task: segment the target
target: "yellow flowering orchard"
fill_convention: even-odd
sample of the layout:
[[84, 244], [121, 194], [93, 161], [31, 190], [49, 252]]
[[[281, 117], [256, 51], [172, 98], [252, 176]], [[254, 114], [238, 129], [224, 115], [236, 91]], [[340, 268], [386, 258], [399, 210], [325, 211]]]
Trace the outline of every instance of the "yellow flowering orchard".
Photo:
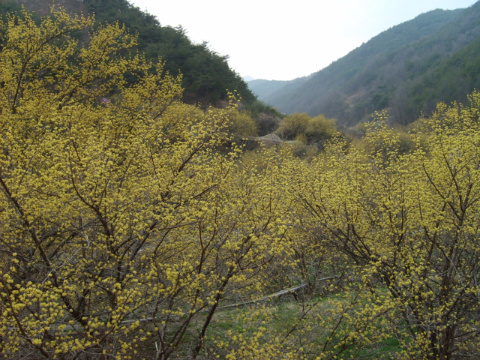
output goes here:
[[[226, 109], [202, 109], [181, 102], [181, 78], [164, 73], [162, 62], [152, 63], [130, 51], [137, 40], [118, 24], [94, 27], [94, 20], [52, 9], [52, 15], [36, 23], [26, 11], [1, 23], [0, 90], [0, 356], [6, 358], [110, 359], [223, 357], [229, 359], [283, 359], [385, 358], [452, 359], [458, 355], [478, 354], [480, 277], [479, 217], [480, 209], [480, 93], [473, 93], [467, 105], [440, 106], [433, 117], [418, 122], [406, 148], [397, 132], [385, 125], [384, 114], [367, 127], [365, 139], [351, 143], [335, 138], [317, 157], [301, 160], [276, 147], [243, 154], [230, 134], [246, 135], [234, 98]], [[274, 303], [277, 296], [290, 294], [298, 301]], [[253, 306], [235, 313], [238, 304]], [[395, 349], [381, 352], [394, 342]]]

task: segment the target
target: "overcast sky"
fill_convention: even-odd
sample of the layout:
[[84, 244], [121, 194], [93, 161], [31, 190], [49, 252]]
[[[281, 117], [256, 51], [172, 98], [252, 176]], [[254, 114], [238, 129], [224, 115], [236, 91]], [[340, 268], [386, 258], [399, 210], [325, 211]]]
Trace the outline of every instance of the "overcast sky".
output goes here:
[[191, 40], [196, 43], [209, 42], [209, 48], [221, 55], [229, 55], [229, 66], [243, 77], [249, 76], [256, 79], [289, 80], [316, 72], [390, 27], [412, 19], [420, 14], [437, 8], [446, 9], [466, 8], [474, 4], [477, 0], [282, 0], [242, 0], [238, 1], [218, 0], [129, 0], [133, 5], [156, 16], [162, 26], [182, 26]]

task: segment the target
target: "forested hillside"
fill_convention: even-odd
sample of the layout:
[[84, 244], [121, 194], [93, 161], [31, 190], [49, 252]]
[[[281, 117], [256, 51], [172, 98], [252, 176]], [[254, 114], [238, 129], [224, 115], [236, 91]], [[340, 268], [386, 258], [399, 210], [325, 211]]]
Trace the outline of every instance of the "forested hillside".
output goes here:
[[[81, 12], [89, 14], [95, 14], [97, 24], [111, 23], [118, 21], [123, 24], [131, 31], [138, 34], [138, 47], [134, 50], [144, 52], [149, 59], [154, 59], [160, 57], [166, 62], [166, 69], [175, 75], [181, 72], [183, 76], [182, 83], [184, 90], [183, 99], [190, 103], [214, 104], [227, 99], [227, 91], [237, 91], [245, 103], [252, 103], [256, 100], [243, 79], [229, 67], [226, 56], [220, 55], [210, 50], [207, 44], [195, 44], [191, 42], [182, 28], [174, 28], [161, 25], [161, 20], [152, 15], [142, 11], [125, 0], [62, 0], [54, 2], [70, 12]], [[0, 0], [0, 11], [19, 9], [22, 4], [39, 15], [45, 15], [49, 12], [52, 0]]]
[[338, 119], [340, 125], [346, 126], [356, 124], [376, 110], [389, 109], [393, 122], [404, 124], [414, 121], [421, 113], [430, 114], [438, 101], [465, 100], [468, 93], [479, 87], [480, 55], [478, 51], [480, 32], [480, 2], [470, 8], [451, 11], [435, 10], [421, 15], [416, 18], [385, 31], [324, 69], [308, 77], [289, 82], [279, 89], [269, 88], [264, 82], [258, 81], [249, 83], [251, 88], [260, 98], [285, 113], [306, 112], [313, 116], [321, 114]]

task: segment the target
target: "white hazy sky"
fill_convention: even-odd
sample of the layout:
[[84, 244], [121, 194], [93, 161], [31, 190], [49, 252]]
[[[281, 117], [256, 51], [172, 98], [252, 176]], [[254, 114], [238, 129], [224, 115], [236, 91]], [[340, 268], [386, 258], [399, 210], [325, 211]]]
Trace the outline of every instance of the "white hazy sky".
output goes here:
[[147, 12], [156, 16], [162, 26], [182, 26], [186, 31], [189, 38], [195, 43], [208, 42], [210, 49], [221, 55], [228, 55], [230, 67], [243, 77], [250, 76], [257, 79], [288, 80], [307, 75], [320, 70], [383, 31], [433, 9], [450, 9], [465, 8], [474, 4], [478, 0], [288, 0], [242, 0], [238, 1], [218, 0], [129, 0], [132, 4]]

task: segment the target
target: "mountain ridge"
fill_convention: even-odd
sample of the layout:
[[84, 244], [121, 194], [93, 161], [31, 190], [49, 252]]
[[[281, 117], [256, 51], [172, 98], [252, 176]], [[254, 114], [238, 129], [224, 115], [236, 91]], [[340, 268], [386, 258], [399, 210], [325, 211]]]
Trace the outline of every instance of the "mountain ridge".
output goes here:
[[[444, 62], [476, 41], [480, 36], [480, 2], [466, 9], [448, 10], [436, 9], [418, 16], [413, 19], [386, 30], [323, 69], [304, 78], [295, 79], [279, 86], [279, 83], [264, 81], [249, 82], [250, 89], [262, 100], [284, 113], [305, 112], [312, 116], [323, 114], [329, 117], [337, 118], [341, 126], [351, 126], [366, 118], [375, 111], [389, 109], [393, 122], [405, 124], [415, 120], [423, 112], [431, 112], [437, 102], [459, 100], [474, 89], [475, 85], [480, 86], [475, 79], [466, 81], [466, 88], [453, 94], [438, 89], [436, 97], [428, 94], [434, 85], [427, 86], [425, 76], [439, 66], [445, 67]], [[415, 88], [427, 89], [424, 97], [414, 93]], [[474, 58], [471, 62], [478, 63]]]

